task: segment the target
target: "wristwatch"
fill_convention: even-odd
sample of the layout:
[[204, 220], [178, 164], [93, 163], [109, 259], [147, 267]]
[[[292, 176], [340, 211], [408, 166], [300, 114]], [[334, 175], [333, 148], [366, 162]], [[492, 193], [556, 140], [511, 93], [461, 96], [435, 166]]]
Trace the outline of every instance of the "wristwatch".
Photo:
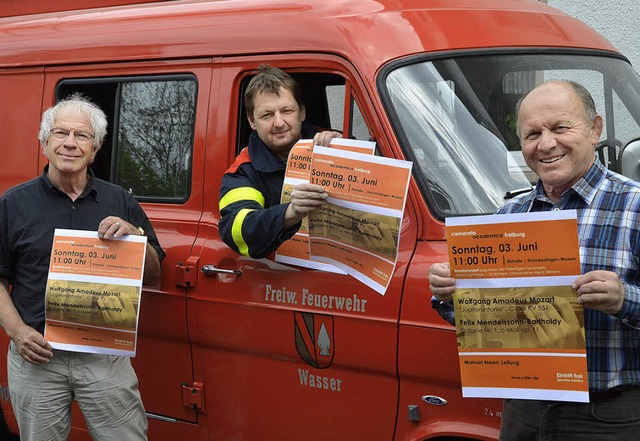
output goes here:
[[145, 236], [146, 235], [144, 229], [141, 227], [137, 227], [137, 229], [139, 232], [141, 236]]

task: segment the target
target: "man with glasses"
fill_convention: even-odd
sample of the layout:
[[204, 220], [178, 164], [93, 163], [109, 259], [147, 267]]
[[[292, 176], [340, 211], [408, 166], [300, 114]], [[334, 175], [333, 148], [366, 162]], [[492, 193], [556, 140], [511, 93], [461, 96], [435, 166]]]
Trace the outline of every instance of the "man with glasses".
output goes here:
[[138, 389], [138, 382], [129, 358], [99, 354], [77, 353], [53, 349], [43, 336], [45, 321], [45, 294], [54, 230], [58, 228], [96, 231], [103, 240], [116, 239], [129, 234], [148, 234], [143, 283], [149, 285], [159, 283], [163, 253], [149, 219], [132, 195], [120, 187], [96, 178], [90, 168], [106, 134], [107, 124], [105, 114], [99, 107], [80, 96], [75, 95], [58, 103], [43, 114], [39, 135], [44, 154], [50, 160], [40, 177], [8, 189], [0, 199], [0, 324], [11, 339], [8, 357], [8, 378], [12, 405], [19, 425], [21, 440], [67, 440], [71, 425], [70, 405], [75, 398], [83, 413], [93, 440], [147, 440], [147, 420]]

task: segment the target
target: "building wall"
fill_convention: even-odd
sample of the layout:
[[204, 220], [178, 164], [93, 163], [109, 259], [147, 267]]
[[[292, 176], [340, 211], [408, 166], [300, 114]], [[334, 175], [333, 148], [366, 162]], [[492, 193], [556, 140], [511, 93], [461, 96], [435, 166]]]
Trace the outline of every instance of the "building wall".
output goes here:
[[617, 0], [613, 1], [593, 0], [540, 0], [586, 23], [604, 36], [622, 53], [630, 60], [636, 71], [640, 73], [640, 41], [636, 29], [640, 21], [640, 6], [637, 0]]

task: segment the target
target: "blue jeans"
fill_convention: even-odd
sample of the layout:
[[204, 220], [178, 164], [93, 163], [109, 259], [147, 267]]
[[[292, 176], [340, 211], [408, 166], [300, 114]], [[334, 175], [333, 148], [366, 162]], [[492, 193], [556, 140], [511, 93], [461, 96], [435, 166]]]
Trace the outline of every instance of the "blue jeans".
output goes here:
[[625, 441], [640, 439], [640, 390], [634, 389], [600, 399], [592, 399], [590, 403], [579, 403], [524, 400], [505, 400], [503, 409], [500, 441]]

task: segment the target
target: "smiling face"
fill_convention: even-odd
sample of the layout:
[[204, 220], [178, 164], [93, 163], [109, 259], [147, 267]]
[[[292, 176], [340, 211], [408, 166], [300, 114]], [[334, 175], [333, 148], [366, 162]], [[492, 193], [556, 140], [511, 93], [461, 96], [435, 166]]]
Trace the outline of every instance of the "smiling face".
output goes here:
[[93, 162], [97, 151], [94, 147], [92, 139], [80, 141], [73, 135], [82, 132], [93, 135], [93, 130], [90, 119], [85, 113], [69, 108], [59, 110], [54, 121], [53, 129], [61, 129], [65, 132], [74, 132], [62, 140], [50, 133], [43, 146], [45, 156], [49, 159], [49, 174], [55, 178], [59, 177], [68, 180], [86, 176], [88, 166]]
[[586, 121], [585, 107], [575, 91], [567, 84], [550, 82], [538, 87], [528, 94], [522, 102], [518, 116], [518, 125], [523, 155], [527, 164], [542, 181], [547, 196], [555, 202], [559, 201], [561, 194], [572, 186], [588, 171], [595, 159], [595, 147], [602, 131], [602, 119], [599, 115], [592, 121]]
[[282, 159], [286, 160], [288, 153], [295, 143], [300, 139], [303, 122], [305, 118], [305, 109], [298, 104], [293, 95], [288, 89], [281, 87], [278, 95], [274, 93], [264, 92], [258, 93], [253, 100], [254, 108], [253, 112], [249, 117], [249, 121], [252, 128], [269, 149]]

